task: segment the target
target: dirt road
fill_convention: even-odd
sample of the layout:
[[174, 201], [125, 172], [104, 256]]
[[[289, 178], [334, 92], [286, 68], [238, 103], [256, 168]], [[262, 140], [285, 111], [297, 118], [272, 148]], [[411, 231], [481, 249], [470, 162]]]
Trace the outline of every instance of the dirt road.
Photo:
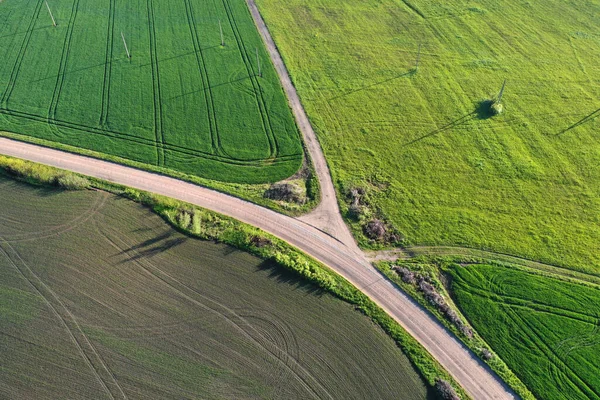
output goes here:
[[322, 197], [320, 204], [315, 211], [298, 219], [291, 218], [231, 196], [171, 178], [107, 162], [11, 140], [0, 137], [0, 153], [68, 170], [181, 200], [227, 215], [271, 233], [312, 256], [346, 278], [380, 306], [418, 340], [463, 387], [475, 399], [509, 399], [517, 397], [493, 372], [422, 308], [386, 280], [372, 267], [356, 244], [340, 215], [334, 187], [325, 158], [315, 133], [306, 115], [286, 68], [253, 0], [247, 0], [249, 8], [274, 64], [303, 137], [320, 182]]
[[0, 154], [16, 157], [68, 170], [181, 200], [227, 215], [270, 232], [322, 262], [350, 281], [383, 308], [426, 348], [458, 381], [474, 399], [504, 399], [517, 397], [484, 364], [424, 310], [382, 277], [356, 248], [347, 246], [329, 235], [303, 221], [286, 216], [231, 196], [171, 178], [103, 161], [11, 140], [0, 137]]

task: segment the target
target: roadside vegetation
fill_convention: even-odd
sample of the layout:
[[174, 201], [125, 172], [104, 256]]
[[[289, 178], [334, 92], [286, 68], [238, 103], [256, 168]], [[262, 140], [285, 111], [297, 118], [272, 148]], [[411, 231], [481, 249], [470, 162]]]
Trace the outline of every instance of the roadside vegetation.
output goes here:
[[[323, 147], [339, 192], [341, 207], [363, 247], [379, 248], [394, 244], [370, 238], [365, 231], [366, 224], [376, 218], [399, 233], [402, 245], [463, 246], [510, 254], [588, 272], [599, 271], [600, 209], [599, 139], [597, 133], [600, 126], [600, 64], [596, 60], [600, 44], [597, 19], [599, 3], [566, 1], [524, 2], [482, 0], [433, 2], [424, 0], [367, 2], [356, 0], [329, 2], [326, 7], [319, 0], [292, 0], [284, 2], [256, 0], [280, 50]], [[369, 188], [368, 213], [359, 215], [348, 190], [357, 186]], [[500, 112], [497, 101], [505, 79]]]
[[[300, 169], [304, 159], [301, 139], [278, 78], [244, 1], [236, 0], [220, 0], [216, 2], [135, 0], [122, 3], [112, 0], [88, 2], [57, 0], [50, 3], [16, 0], [3, 3], [0, 9], [0, 37], [0, 54], [4, 60], [0, 68], [0, 130], [72, 146], [205, 178], [236, 183], [271, 183], [290, 177]], [[48, 8], [57, 22], [54, 27]]]
[[488, 343], [478, 333], [456, 305], [449, 293], [449, 285], [450, 281], [444, 271], [453, 267], [456, 263], [475, 262], [480, 261], [475, 258], [429, 257], [421, 256], [410, 260], [400, 260], [393, 263], [389, 262], [380, 262], [375, 265], [384, 275], [428, 310], [448, 329], [470, 348], [473, 353], [489, 365], [492, 370], [496, 373], [524, 400], [531, 400], [536, 398], [526, 386], [501, 358], [497, 356]]
[[[427, 385], [395, 342], [354, 308], [271, 258], [264, 259], [213, 241], [201, 241], [175, 231], [157, 215], [127, 199], [100, 191], [81, 190], [68, 192], [52, 187], [32, 187], [0, 176], [0, 343], [2, 358], [0, 397], [48, 399], [95, 399], [128, 397], [133, 398], [278, 398], [282, 399], [396, 397], [418, 400], [427, 398]], [[248, 248], [265, 249], [275, 245], [271, 240], [232, 221], [197, 209], [191, 214], [175, 211], [166, 199], [152, 199], [143, 195], [165, 218], [204, 237], [219, 238]], [[282, 256], [292, 257], [296, 266], [308, 261], [282, 249]], [[314, 282], [326, 279], [316, 266], [310, 265]]]
[[524, 270], [499, 264], [487, 265], [462, 265], [455, 264], [446, 269], [451, 278], [449, 285], [456, 303], [480, 334], [515, 373], [527, 386], [536, 397], [542, 399], [594, 399], [600, 397], [600, 285], [571, 281], [565, 279]]
[[[467, 395], [417, 341], [379, 307], [344, 279], [329, 269], [282, 241], [257, 229], [227, 217], [187, 204], [160, 196], [115, 185], [92, 178], [87, 178], [92, 188], [100, 189], [133, 200], [150, 208], [179, 230], [189, 236], [220, 242], [243, 250], [270, 262], [274, 262], [278, 267], [288, 271], [305, 282], [350, 304], [357, 310], [366, 315], [395, 341], [396, 345], [402, 350], [431, 390], [436, 390], [436, 382], [443, 381], [449, 383], [460, 398], [467, 399]], [[36, 183], [35, 176], [44, 176], [44, 182], [56, 182], [52, 177], [70, 173], [37, 164], [0, 156], [0, 171], [6, 171], [8, 165], [13, 169], [12, 175], [18, 174], [22, 177], [27, 173], [29, 183]]]

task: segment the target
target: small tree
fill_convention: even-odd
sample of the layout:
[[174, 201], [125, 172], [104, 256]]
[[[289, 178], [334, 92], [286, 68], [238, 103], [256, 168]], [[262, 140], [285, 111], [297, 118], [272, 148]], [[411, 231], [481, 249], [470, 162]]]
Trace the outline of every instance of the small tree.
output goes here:
[[437, 378], [436, 380], [435, 387], [441, 399], [446, 400], [460, 400], [460, 398], [452, 386], [448, 381], [441, 379]]

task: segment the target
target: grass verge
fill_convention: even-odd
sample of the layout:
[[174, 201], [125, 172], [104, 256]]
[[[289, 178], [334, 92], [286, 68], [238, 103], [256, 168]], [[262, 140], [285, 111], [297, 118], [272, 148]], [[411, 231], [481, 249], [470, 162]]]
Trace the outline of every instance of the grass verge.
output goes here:
[[[212, 189], [244, 199], [284, 214], [294, 216], [304, 214], [315, 208], [320, 198], [320, 187], [311, 162], [305, 154], [305, 166], [299, 174], [300, 179], [293, 179], [296, 175], [290, 178], [297, 182], [301, 182], [305, 187], [307, 201], [302, 204], [268, 199], [264, 195], [271, 185], [267, 184], [253, 184], [231, 183], [212, 180], [166, 168], [127, 159], [86, 149], [46, 140], [22, 135], [10, 132], [0, 131], [0, 136], [24, 142], [42, 146], [111, 162], [139, 169], [172, 177]], [[43, 180], [44, 183], [50, 183]]]
[[228, 217], [176, 200], [110, 183], [93, 178], [88, 178], [63, 170], [13, 158], [0, 156], [0, 171], [32, 184], [49, 184], [56, 185], [58, 177], [66, 177], [70, 179], [85, 179], [86, 184], [78, 187], [82, 189], [88, 187], [108, 191], [128, 198], [149, 207], [177, 229], [188, 235], [207, 240], [215, 240], [235, 247], [267, 260], [273, 260], [286, 269], [292, 271], [315, 285], [352, 305], [378, 325], [392, 338], [408, 357], [427, 383], [433, 388], [439, 378], [450, 382], [463, 400], [469, 398], [462, 388], [422, 346], [376, 304], [342, 277], [312, 258], [281, 240], [258, 229]]
[[[445, 276], [441, 273], [451, 265], [458, 263], [472, 263], [481, 261], [474, 259], [458, 259], [450, 257], [426, 257], [422, 256], [415, 259], [398, 261], [396, 263], [382, 262], [376, 264], [377, 269], [429, 311], [447, 328], [451, 331], [470, 349], [477, 355], [523, 399], [527, 400], [536, 398], [500, 357], [493, 353], [486, 341], [472, 328], [453, 301], [446, 288]], [[443, 300], [434, 301], [433, 296], [428, 296], [419, 285], [419, 277], [431, 285], [436, 293], [442, 296]], [[409, 275], [415, 277], [414, 282], [395, 271], [400, 268], [409, 271]], [[440, 305], [445, 303], [448, 308]]]

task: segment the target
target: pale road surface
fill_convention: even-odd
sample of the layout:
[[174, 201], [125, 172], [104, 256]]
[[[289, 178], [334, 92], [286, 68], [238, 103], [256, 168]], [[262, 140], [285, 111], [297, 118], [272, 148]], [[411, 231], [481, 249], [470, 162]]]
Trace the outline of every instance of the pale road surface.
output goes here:
[[282, 239], [320, 261], [347, 279], [379, 305], [425, 347], [474, 399], [507, 399], [516, 397], [495, 374], [431, 316], [412, 300], [381, 276], [369, 263], [360, 251], [346, 246], [336, 239], [304, 222], [225, 194], [172, 178], [108, 162], [4, 138], [0, 138], [0, 154], [16, 157], [71, 171], [184, 201], [234, 218], [257, 227]]
[[0, 138], [0, 154], [16, 157], [56, 167], [184, 201], [234, 218], [277, 236], [323, 263], [347, 279], [380, 306], [425, 347], [432, 355], [462, 386], [475, 399], [509, 399], [517, 397], [480, 359], [473, 354], [426, 311], [380, 275], [366, 259], [364, 254], [358, 247], [340, 215], [334, 187], [325, 158], [282, 60], [253, 0], [247, 0], [251, 12], [276, 68], [303, 136], [320, 182], [322, 197], [319, 207], [308, 215], [295, 219], [231, 196], [172, 178], [143, 171], [112, 163], [4, 138]]

